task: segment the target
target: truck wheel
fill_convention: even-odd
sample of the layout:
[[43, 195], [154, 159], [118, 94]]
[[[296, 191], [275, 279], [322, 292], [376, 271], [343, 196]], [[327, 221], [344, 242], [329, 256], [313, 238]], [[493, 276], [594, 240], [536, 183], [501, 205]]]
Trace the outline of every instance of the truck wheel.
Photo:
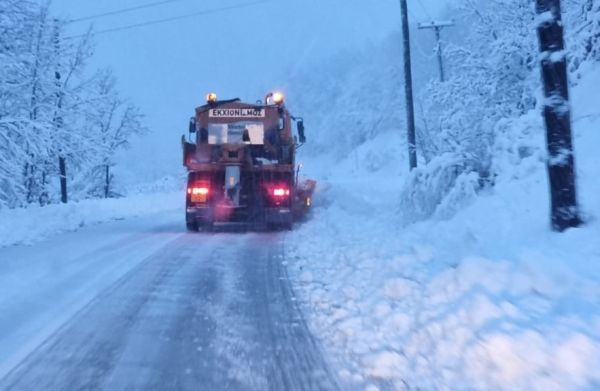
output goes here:
[[212, 222], [205, 222], [202, 226], [203, 233], [204, 232], [210, 233], [214, 232], [214, 223]]
[[186, 224], [187, 230], [190, 232], [198, 232], [199, 229], [198, 226], [197, 222], [193, 222], [187, 221]]

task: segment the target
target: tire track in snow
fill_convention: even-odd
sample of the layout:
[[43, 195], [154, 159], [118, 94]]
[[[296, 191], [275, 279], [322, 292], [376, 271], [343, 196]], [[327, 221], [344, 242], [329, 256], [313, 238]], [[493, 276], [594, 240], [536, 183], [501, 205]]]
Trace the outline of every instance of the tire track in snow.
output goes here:
[[283, 262], [283, 246], [281, 236], [260, 234], [240, 235], [184, 235], [141, 263], [91, 302], [0, 382], [0, 390], [135, 389], [304, 390], [335, 390], [339, 388], [321, 353], [320, 347], [309, 332], [294, 298]]

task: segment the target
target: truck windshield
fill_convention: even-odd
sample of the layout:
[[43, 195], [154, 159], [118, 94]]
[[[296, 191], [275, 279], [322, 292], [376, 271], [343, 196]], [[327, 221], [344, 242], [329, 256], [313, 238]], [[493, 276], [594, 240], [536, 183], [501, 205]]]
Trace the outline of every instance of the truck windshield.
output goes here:
[[225, 124], [218, 124], [212, 123], [208, 125], [208, 135], [207, 140], [208, 144], [218, 145], [223, 144], [241, 144], [264, 145], [264, 124], [260, 122], [250, 122], [244, 121]]

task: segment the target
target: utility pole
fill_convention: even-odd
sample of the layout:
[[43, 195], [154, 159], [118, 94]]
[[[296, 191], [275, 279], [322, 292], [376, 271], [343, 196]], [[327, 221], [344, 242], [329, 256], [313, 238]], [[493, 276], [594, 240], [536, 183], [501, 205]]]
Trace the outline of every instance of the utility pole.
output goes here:
[[445, 77], [443, 63], [443, 57], [441, 39], [441, 30], [446, 27], [451, 27], [455, 25], [453, 21], [443, 21], [437, 22], [433, 21], [429, 23], [421, 23], [418, 25], [418, 29], [434, 29], [437, 45], [436, 49], [438, 60], [440, 79], [441, 83], [445, 81]]
[[405, 78], [406, 113], [407, 115], [407, 132], [409, 159], [409, 168], [411, 170], [417, 167], [416, 143], [415, 128], [414, 110], [411, 63], [410, 40], [409, 32], [407, 0], [400, 0], [401, 15], [402, 21], [403, 43], [404, 70]]
[[569, 102], [566, 58], [564, 49], [563, 26], [561, 20], [561, 13], [560, 0], [536, 0], [536, 10], [539, 22], [537, 28], [541, 58], [541, 72], [545, 96], [543, 113], [546, 126], [546, 136], [548, 156], [547, 165], [550, 186], [551, 200], [551, 214], [552, 228], [559, 232], [571, 227], [575, 227], [581, 224], [576, 196], [575, 173], [571, 129], [570, 107]]
[[[54, 130], [58, 133], [63, 126], [62, 109], [62, 105], [64, 96], [63, 89], [63, 85], [61, 81], [60, 64], [60, 28], [58, 18], [53, 21], [55, 25], [54, 42], [55, 55], [57, 61], [55, 73], [55, 85], [57, 89], [56, 94], [57, 101], [56, 104], [56, 113], [54, 119]], [[62, 149], [59, 145], [58, 149], [59, 157], [58, 155], [60, 188], [61, 192], [61, 203], [68, 203], [66, 167], [66, 159], [62, 153]], [[60, 136], [59, 139], [59, 144], [60, 142]]]

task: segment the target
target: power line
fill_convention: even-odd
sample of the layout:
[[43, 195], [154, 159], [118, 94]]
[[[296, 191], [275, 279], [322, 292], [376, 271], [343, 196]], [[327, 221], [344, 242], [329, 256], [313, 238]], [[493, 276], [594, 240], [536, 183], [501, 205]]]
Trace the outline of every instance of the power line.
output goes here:
[[[245, 8], [274, 1], [275, 0], [261, 0], [252, 2], [224, 7], [216, 8], [178, 16], [154, 20], [118, 27], [101, 30], [93, 32], [93, 35], [99, 35], [109, 33], [122, 31], [137, 28], [153, 25], [166, 23], [179, 20], [186, 19], [198, 16], [216, 13], [231, 10]], [[86, 34], [73, 35], [65, 38], [66, 39], [71, 39], [78, 38], [88, 35]], [[179, 0], [171, 0], [175, 2]]]
[[181, 1], [182, 0], [164, 0], [160, 1], [122, 9], [102, 13], [73, 19], [66, 21], [66, 24], [71, 24], [89, 20], [101, 18], [120, 14], [153, 7], [170, 3]]
[[[430, 55], [425, 52], [422, 47], [419, 41], [411, 38], [411, 40], [414, 44], [415, 45], [411, 47], [415, 47], [419, 52], [422, 57], [429, 59], [434, 57], [436, 55]], [[419, 20], [407, 5], [407, 11], [409, 16], [411, 20]]]
[[423, 3], [422, 0], [418, 0], [418, 2], [423, 10], [426, 16], [431, 20], [433, 20], [433, 18]]
[[411, 10], [410, 8], [407, 8], [407, 11], [411, 19], [415, 20], [419, 20], [418, 19], [415, 15]]

